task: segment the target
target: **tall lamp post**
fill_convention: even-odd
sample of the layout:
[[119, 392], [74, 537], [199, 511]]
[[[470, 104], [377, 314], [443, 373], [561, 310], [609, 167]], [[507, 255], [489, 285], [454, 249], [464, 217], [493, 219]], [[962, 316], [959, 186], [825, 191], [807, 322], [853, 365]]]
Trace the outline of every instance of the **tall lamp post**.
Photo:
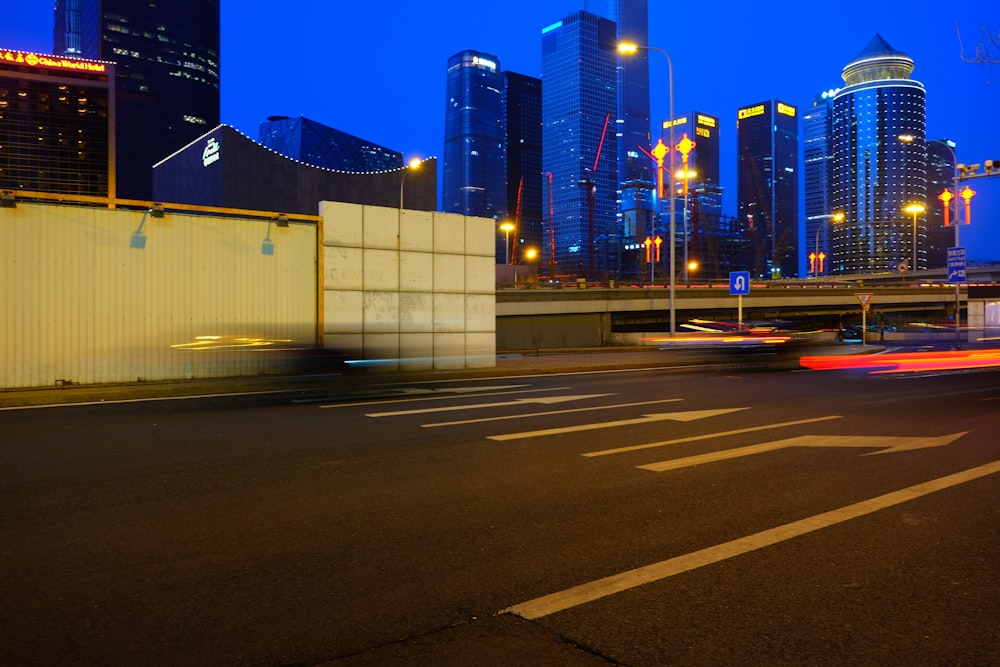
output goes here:
[[402, 176], [400, 184], [400, 207], [401, 211], [404, 207], [404, 187], [407, 175], [412, 171], [419, 169], [423, 162], [418, 158], [412, 158], [405, 169]]
[[[813, 270], [814, 277], [818, 277], [822, 270], [823, 260], [827, 256], [820, 252], [819, 240], [820, 232], [823, 226], [821, 222], [817, 227], [815, 238], [815, 252], [812, 260], [816, 263]], [[842, 222], [846, 217], [843, 212], [836, 212], [828, 216], [829, 220], [835, 223]]]
[[917, 216], [925, 211], [924, 205], [917, 203], [911, 203], [904, 208], [904, 211], [913, 215], [913, 235], [912, 266], [911, 271], [917, 271], [917, 244], [918, 240], [917, 231]]
[[[676, 260], [676, 234], [674, 212], [674, 192], [673, 181], [671, 187], [669, 207], [669, 240], [670, 244], [669, 263], [670, 267], [669, 296], [670, 324], [670, 337], [676, 336], [675, 282], [676, 276], [675, 268]], [[668, 52], [662, 48], [645, 45], [639, 45], [633, 42], [623, 41], [618, 43], [618, 52], [623, 55], [634, 55], [641, 49], [657, 51], [663, 54], [667, 58], [668, 70], [669, 116], [673, 122], [674, 114], [673, 74], [672, 60]], [[670, 161], [669, 175], [674, 179], [674, 140], [673, 123], [669, 129]]]
[[510, 266], [511, 262], [509, 242], [510, 232], [515, 229], [515, 225], [508, 221], [506, 221], [500, 224], [499, 229], [505, 233], [505, 264]]

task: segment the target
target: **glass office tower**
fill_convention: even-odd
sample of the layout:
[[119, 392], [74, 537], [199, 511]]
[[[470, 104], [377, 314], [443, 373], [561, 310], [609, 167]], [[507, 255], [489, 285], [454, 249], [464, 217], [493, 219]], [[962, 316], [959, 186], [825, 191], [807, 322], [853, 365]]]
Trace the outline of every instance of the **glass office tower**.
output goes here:
[[836, 224], [832, 202], [832, 106], [835, 90], [821, 92], [814, 98], [813, 106], [805, 111], [802, 118], [804, 167], [805, 231], [800, 258], [805, 260], [804, 275], [816, 276], [829, 274], [831, 255], [830, 233], [831, 225]]
[[128, 0], [55, 0], [54, 52], [116, 63], [116, 193], [119, 198], [149, 200], [152, 196], [152, 166], [219, 124], [220, 113], [219, 71], [220, 19], [218, 0], [172, 0], [168, 2], [135, 2]]
[[551, 174], [556, 270], [561, 275], [596, 278], [618, 268], [611, 264], [621, 259], [623, 250], [615, 244], [621, 241], [617, 220], [618, 204], [617, 139], [612, 122], [616, 114], [617, 39], [616, 23], [580, 10], [542, 30], [542, 123], [543, 169], [547, 179]]
[[752, 255], [751, 274], [758, 279], [772, 279], [798, 277], [798, 263], [798, 110], [796, 106], [773, 100], [741, 108], [737, 112], [737, 183], [738, 215], [748, 234]]
[[[843, 68], [842, 76], [846, 85], [833, 98], [833, 208], [845, 214], [845, 221], [833, 227], [833, 253], [832, 272], [837, 273], [866, 273], [923, 269], [927, 266], [925, 214], [918, 215], [915, 226], [912, 215], [905, 210], [910, 203], [926, 203], [925, 91], [922, 83], [909, 78], [915, 65], [910, 57], [894, 49], [878, 34], [857, 56]], [[908, 144], [899, 140], [900, 135], [910, 135], [915, 139]]]
[[467, 50], [451, 56], [448, 61], [446, 89], [445, 134], [442, 187], [442, 206], [444, 211], [471, 216], [495, 218], [506, 208], [506, 192], [504, 184], [502, 103], [503, 84], [498, 57], [488, 54]]
[[[543, 241], [542, 127], [541, 123], [542, 83], [540, 79], [511, 72], [503, 72], [502, 119], [503, 117], [506, 194], [504, 217], [515, 222], [517, 229], [512, 236], [511, 261], [529, 263], [539, 267], [546, 266], [550, 246]], [[501, 259], [506, 251], [506, 240], [497, 235], [497, 259]], [[534, 260], [529, 259], [526, 252], [533, 248], [537, 253]], [[505, 248], [499, 248], [502, 241]]]

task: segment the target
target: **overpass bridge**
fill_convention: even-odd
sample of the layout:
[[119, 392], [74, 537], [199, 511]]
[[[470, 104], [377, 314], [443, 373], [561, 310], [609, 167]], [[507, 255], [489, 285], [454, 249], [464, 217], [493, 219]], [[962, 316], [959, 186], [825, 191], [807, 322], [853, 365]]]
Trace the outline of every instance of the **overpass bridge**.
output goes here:
[[[669, 290], [663, 286], [594, 287], [582, 285], [561, 287], [523, 285], [515, 289], [498, 289], [496, 298], [497, 350], [591, 347], [637, 343], [643, 334], [669, 332]], [[858, 293], [871, 294], [868, 322], [897, 326], [915, 321], [953, 325], [957, 305], [962, 311], [961, 321], [965, 321], [969, 287], [942, 282], [922, 273], [909, 275], [908, 284], [895, 284], [902, 276], [862, 276], [824, 281], [771, 281], [752, 284], [750, 294], [742, 298], [743, 321], [779, 320], [795, 321], [810, 329], [826, 328], [832, 331], [842, 325], [862, 321]], [[679, 332], [683, 323], [693, 319], [736, 321], [740, 298], [729, 294], [729, 284], [675, 286], [675, 311]]]

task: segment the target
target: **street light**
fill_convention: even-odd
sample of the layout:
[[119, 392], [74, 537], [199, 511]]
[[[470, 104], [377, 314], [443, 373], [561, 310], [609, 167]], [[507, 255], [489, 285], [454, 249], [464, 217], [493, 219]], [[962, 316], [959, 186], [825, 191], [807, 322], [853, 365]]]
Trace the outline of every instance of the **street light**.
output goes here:
[[904, 211], [912, 214], [913, 218], [913, 264], [911, 270], [916, 271], [917, 269], [917, 216], [925, 211], [924, 205], [917, 203], [911, 203], [904, 208]]
[[[676, 336], [675, 284], [675, 255], [676, 237], [674, 213], [674, 196], [673, 187], [671, 187], [669, 210], [670, 259], [669, 305], [670, 315], [670, 337]], [[663, 54], [667, 58], [668, 68], [669, 117], [673, 122], [674, 117], [673, 73], [672, 60], [668, 52], [662, 48], [651, 46], [641, 46], [633, 42], [623, 41], [618, 43], [618, 52], [623, 55], [634, 55], [641, 49], [657, 51]], [[670, 168], [669, 172], [672, 176], [674, 172], [674, 139], [673, 126], [672, 122], [669, 129], [670, 159]]]
[[[820, 272], [822, 269], [822, 261], [826, 256], [820, 254], [819, 240], [819, 236], [823, 226], [821, 222], [817, 227], [815, 237], [815, 252], [813, 258], [814, 262], [818, 261], [820, 268], [816, 268], [815, 263], [813, 268], [814, 277], [818, 277]], [[833, 222], [836, 223], [842, 222], [846, 217], [843, 212], [836, 212], [826, 217]]]
[[400, 209], [404, 209], [404, 186], [406, 177], [410, 172], [419, 169], [423, 162], [418, 158], [412, 158], [405, 169], [401, 178], [400, 189]]
[[515, 229], [515, 225], [509, 221], [505, 221], [499, 225], [499, 229], [505, 233], [506, 244], [505, 247], [505, 264], [507, 265], [511, 264], [509, 242], [510, 232]]

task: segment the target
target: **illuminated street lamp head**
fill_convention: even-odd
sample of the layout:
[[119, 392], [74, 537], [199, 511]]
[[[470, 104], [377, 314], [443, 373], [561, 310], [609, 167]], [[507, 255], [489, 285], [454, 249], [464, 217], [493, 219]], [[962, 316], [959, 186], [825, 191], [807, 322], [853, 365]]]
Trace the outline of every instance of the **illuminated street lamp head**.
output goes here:
[[910, 134], [900, 134], [897, 138], [901, 141], [905, 143], [912, 143], [915, 139], [914, 135]]
[[506, 233], [512, 232], [515, 228], [513, 222], [505, 221], [498, 226], [500, 230]]
[[529, 261], [532, 261], [537, 258], [538, 254], [538, 250], [532, 247], [525, 250], [524, 254], [524, 258]]
[[917, 203], [911, 203], [904, 208], [905, 212], [916, 215], [925, 211], [924, 205]]
[[627, 41], [619, 42], [617, 48], [619, 53], [625, 55], [632, 55], [636, 53], [639, 49], [639, 47], [636, 43]]
[[834, 212], [831, 217], [832, 221], [837, 222], [842, 222], [846, 217], [843, 212]]
[[408, 169], [418, 169], [422, 164], [422, 159], [414, 157], [408, 163]]

